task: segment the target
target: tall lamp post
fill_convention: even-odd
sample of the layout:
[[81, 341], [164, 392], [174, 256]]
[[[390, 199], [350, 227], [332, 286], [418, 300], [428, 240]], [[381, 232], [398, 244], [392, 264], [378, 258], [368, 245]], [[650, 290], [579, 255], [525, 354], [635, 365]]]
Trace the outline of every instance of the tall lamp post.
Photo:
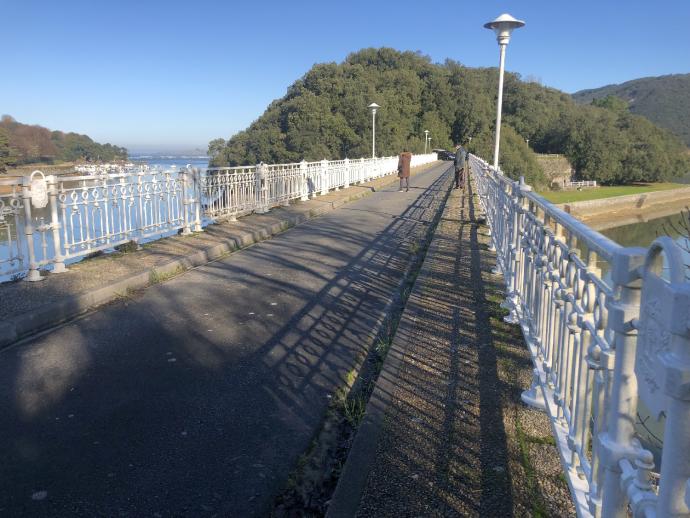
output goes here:
[[372, 103], [367, 107], [371, 110], [372, 114], [372, 158], [376, 158], [375, 151], [375, 118], [377, 110], [380, 106], [376, 103]]
[[425, 136], [425, 141], [424, 154], [426, 154], [427, 153], [428, 137], [429, 130], [424, 130]]
[[513, 30], [524, 26], [525, 22], [514, 18], [509, 14], [502, 14], [494, 20], [485, 24], [485, 28], [494, 30], [500, 49], [498, 94], [496, 124], [494, 158], [493, 165], [496, 170], [498, 168], [501, 120], [503, 87], [505, 59], [505, 50], [510, 40], [510, 37]]

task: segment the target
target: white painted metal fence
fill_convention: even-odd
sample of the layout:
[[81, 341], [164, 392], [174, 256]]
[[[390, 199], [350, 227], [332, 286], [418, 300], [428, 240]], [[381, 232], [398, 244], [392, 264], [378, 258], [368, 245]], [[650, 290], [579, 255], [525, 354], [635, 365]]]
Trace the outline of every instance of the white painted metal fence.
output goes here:
[[[506, 306], [511, 312], [507, 320], [520, 325], [534, 363], [534, 383], [523, 395], [523, 401], [544, 409], [549, 415], [562, 462], [579, 516], [626, 517], [630, 511], [634, 516], [651, 517], [690, 516], [690, 288], [680, 247], [669, 237], [658, 238], [650, 248], [623, 248], [532, 192], [528, 185], [510, 180], [478, 157], [470, 156], [472, 172], [497, 255], [497, 269], [505, 278], [507, 295]], [[642, 432], [644, 419], [658, 423], [663, 445], [656, 460]]]
[[597, 182], [594, 180], [589, 180], [585, 181], [570, 181], [564, 182], [564, 189], [572, 189], [592, 187], [597, 187]]
[[[114, 171], [106, 174], [47, 176], [37, 170], [30, 178], [0, 178], [0, 282], [15, 274], [33, 282], [41, 279], [40, 269], [49, 268], [56, 274], [66, 270], [65, 264], [100, 250], [107, 250], [130, 241], [152, 240], [179, 232], [185, 234], [201, 231], [204, 224], [218, 218], [232, 218], [253, 212], [263, 213], [276, 206], [286, 205], [295, 200], [302, 200], [375, 178], [396, 173], [397, 157], [386, 158], [310, 162], [226, 168], [211, 168], [204, 172], [192, 168], [164, 171], [145, 168], [129, 172]], [[412, 156], [412, 166], [425, 164], [437, 159], [436, 153]]]

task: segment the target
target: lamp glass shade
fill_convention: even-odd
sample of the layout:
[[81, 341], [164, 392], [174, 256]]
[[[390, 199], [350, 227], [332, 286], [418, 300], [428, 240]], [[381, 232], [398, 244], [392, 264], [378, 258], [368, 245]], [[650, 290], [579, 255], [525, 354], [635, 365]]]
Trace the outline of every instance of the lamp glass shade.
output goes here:
[[507, 43], [513, 30], [524, 26], [525, 22], [517, 19], [510, 15], [511, 14], [504, 13], [491, 22], [487, 22], [484, 26], [485, 28], [494, 30], [495, 33], [500, 43]]

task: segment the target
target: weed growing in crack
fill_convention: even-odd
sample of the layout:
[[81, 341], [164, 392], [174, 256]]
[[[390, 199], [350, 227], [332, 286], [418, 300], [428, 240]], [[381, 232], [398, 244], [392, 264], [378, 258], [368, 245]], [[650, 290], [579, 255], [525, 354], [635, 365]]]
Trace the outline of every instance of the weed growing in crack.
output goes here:
[[365, 414], [366, 406], [366, 401], [364, 397], [359, 395], [352, 398], [343, 400], [342, 411], [343, 415], [348, 423], [354, 428], [358, 427]]

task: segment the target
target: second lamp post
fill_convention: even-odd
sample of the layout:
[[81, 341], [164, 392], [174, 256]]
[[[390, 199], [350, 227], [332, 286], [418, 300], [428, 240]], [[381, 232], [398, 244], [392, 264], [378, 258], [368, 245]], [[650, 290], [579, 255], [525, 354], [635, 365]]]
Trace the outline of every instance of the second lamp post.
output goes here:
[[372, 114], [372, 158], [376, 158], [375, 149], [375, 118], [377, 110], [380, 106], [376, 103], [372, 103], [367, 107], [371, 110]]

